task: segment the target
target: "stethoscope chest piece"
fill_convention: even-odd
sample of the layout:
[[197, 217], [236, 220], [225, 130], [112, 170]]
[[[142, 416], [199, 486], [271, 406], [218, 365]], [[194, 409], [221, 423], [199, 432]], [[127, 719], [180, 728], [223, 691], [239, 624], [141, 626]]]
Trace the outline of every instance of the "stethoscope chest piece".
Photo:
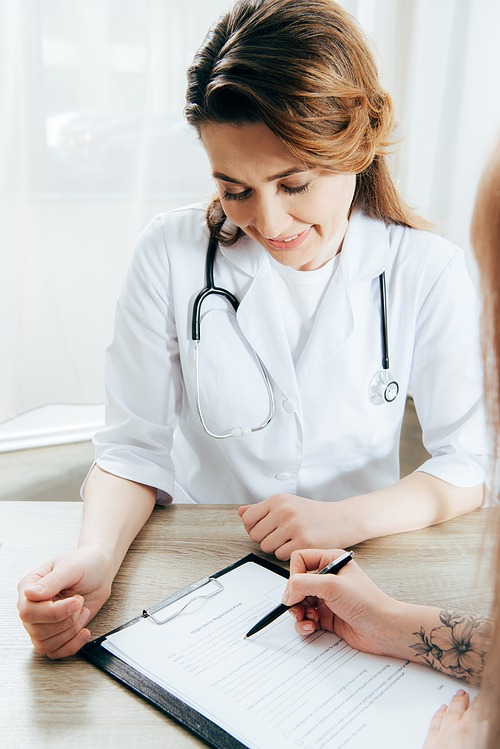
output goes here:
[[377, 371], [372, 380], [369, 387], [369, 396], [371, 401], [376, 405], [380, 405], [384, 403], [392, 403], [396, 398], [399, 392], [399, 386], [387, 369], [382, 369]]

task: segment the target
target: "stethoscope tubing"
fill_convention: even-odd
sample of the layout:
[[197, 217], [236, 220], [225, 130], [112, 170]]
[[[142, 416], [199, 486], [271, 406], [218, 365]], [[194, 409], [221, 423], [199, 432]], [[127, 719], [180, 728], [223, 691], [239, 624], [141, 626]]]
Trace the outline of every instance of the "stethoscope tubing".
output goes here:
[[201, 424], [205, 432], [210, 436], [216, 439], [225, 439], [231, 437], [243, 436], [263, 430], [274, 418], [276, 411], [276, 405], [274, 393], [268, 374], [262, 361], [256, 352], [254, 353], [265, 383], [269, 401], [269, 411], [267, 419], [257, 427], [235, 427], [229, 433], [221, 434], [216, 434], [209, 429], [202, 414], [199, 381], [199, 345], [201, 338], [201, 305], [206, 298], [211, 295], [222, 296], [228, 300], [236, 313], [240, 304], [233, 294], [226, 289], [214, 285], [214, 269], [215, 259], [218, 243], [215, 237], [211, 235], [207, 252], [205, 268], [206, 286], [198, 293], [193, 304], [192, 317], [192, 339], [194, 343], [194, 372], [196, 405]]
[[385, 371], [389, 369], [389, 351], [388, 336], [387, 313], [387, 304], [386, 287], [385, 270], [379, 276], [380, 306], [381, 304], [381, 327], [382, 349], [382, 367]]
[[217, 239], [211, 234], [206, 257], [205, 269], [206, 285], [198, 294], [193, 304], [192, 317], [192, 340], [200, 342], [201, 322], [201, 305], [206, 298], [211, 295], [217, 295], [225, 297], [231, 304], [236, 313], [239, 306], [239, 302], [233, 294], [226, 289], [220, 287], [216, 287], [214, 283], [214, 271], [215, 257], [218, 245]]

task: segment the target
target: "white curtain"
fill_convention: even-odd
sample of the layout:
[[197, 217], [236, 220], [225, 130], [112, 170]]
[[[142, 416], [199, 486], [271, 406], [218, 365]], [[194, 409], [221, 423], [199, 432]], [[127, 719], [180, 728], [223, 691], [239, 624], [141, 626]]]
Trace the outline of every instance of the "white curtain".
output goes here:
[[[500, 2], [496, 0], [344, 0], [343, 5], [356, 16], [377, 45], [384, 85], [394, 98], [399, 125], [395, 135], [401, 139], [394, 161], [395, 171], [402, 191], [409, 203], [435, 222], [438, 229], [459, 246], [470, 249], [469, 230], [477, 184], [494, 139], [500, 128], [500, 56], [498, 52], [500, 29]], [[471, 272], [476, 271], [471, 261]]]
[[[115, 302], [138, 231], [158, 212], [208, 197], [213, 189], [202, 149], [183, 121], [185, 71], [210, 24], [232, 3], [228, 0], [39, 0], [0, 0], [0, 422], [0, 438], [15, 427], [17, 415], [54, 404], [98, 404], [103, 402], [103, 356], [111, 334]], [[377, 45], [383, 82], [394, 98], [399, 121], [397, 135], [401, 140], [394, 164], [400, 187], [408, 201], [442, 226], [446, 236], [461, 246], [469, 247], [469, 224], [477, 181], [500, 121], [498, 36], [500, 31], [500, 2], [493, 0], [343, 0], [343, 5], [356, 16]]]

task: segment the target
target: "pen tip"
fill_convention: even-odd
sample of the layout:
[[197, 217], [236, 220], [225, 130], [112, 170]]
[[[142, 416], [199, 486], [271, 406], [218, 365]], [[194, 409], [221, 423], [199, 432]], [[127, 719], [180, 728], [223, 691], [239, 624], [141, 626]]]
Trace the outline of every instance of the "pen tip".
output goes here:
[[243, 639], [245, 640], [249, 638], [248, 637], [246, 634]]

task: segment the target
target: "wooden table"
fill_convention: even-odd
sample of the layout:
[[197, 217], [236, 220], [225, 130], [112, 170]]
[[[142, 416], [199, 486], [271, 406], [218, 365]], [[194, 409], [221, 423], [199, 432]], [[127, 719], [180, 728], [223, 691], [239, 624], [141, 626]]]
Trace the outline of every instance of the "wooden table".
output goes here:
[[[79, 657], [53, 662], [35, 653], [19, 619], [16, 608], [18, 580], [45, 560], [76, 547], [83, 505], [70, 502], [0, 502], [1, 635], [0, 640], [1, 683], [0, 708], [0, 745], [7, 747], [102, 749], [106, 747], [153, 749], [160, 746], [172, 749], [199, 748], [206, 745], [135, 694]], [[112, 596], [90, 625], [93, 636], [98, 636], [139, 614], [143, 609], [202, 576], [216, 572], [250, 552], [261, 553], [244, 531], [235, 506], [177, 506], [157, 509], [132, 546], [115, 581]], [[425, 530], [368, 541], [356, 547], [356, 560], [385, 591], [400, 599], [465, 611], [488, 612], [491, 592], [488, 580], [490, 545], [484, 532], [491, 510], [481, 510]]]

